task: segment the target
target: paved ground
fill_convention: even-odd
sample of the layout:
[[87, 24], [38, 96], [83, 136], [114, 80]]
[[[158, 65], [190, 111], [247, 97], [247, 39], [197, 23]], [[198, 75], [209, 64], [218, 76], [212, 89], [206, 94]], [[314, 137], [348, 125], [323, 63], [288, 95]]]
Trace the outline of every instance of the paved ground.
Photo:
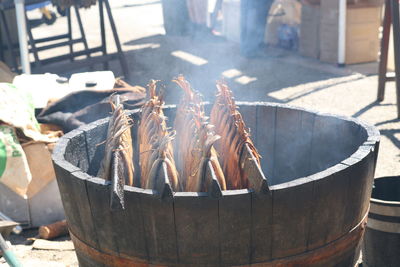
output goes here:
[[[376, 126], [381, 131], [382, 137], [376, 173], [376, 177], [400, 174], [400, 121], [396, 119], [395, 92], [394, 83], [388, 83], [385, 101], [376, 103], [376, 90], [377, 86], [376, 63], [351, 66], [342, 69], [310, 59], [304, 58], [295, 53], [271, 48], [267, 49], [264, 57], [250, 60], [240, 57], [237, 44], [218, 39], [207, 39], [200, 37], [165, 37], [162, 25], [161, 6], [159, 1], [145, 0], [112, 0], [111, 3], [123, 47], [131, 70], [130, 81], [133, 84], [145, 85], [149, 79], [161, 79], [166, 86], [166, 103], [175, 103], [178, 98], [178, 90], [171, 86], [170, 79], [182, 72], [192, 83], [193, 87], [202, 92], [207, 100], [212, 99], [214, 92], [214, 81], [222, 76], [230, 83], [238, 100], [265, 101], [279, 102], [321, 111], [356, 117]], [[29, 246], [18, 245], [18, 254], [27, 262], [35, 258], [52, 263], [43, 266], [56, 266], [54, 261], [62, 265], [76, 266], [76, 260], [72, 251], [56, 252], [31, 251]], [[100, 45], [97, 12], [96, 8], [82, 11], [86, 31], [90, 46]], [[53, 26], [42, 25], [34, 29], [35, 36], [45, 36], [50, 32], [60, 32], [66, 29], [66, 18], [60, 18]], [[63, 71], [64, 63], [59, 63], [48, 67], [48, 71], [68, 75], [71, 71]], [[118, 62], [112, 62], [109, 67], [118, 75], [122, 75]], [[41, 56], [46, 57], [63, 51], [58, 49], [51, 52], [46, 52]], [[115, 51], [111, 36], [107, 35], [111, 51]], [[75, 69], [76, 73], [86, 69]], [[36, 264], [26, 266], [39, 266]], [[101, 69], [100, 65], [95, 69]]]

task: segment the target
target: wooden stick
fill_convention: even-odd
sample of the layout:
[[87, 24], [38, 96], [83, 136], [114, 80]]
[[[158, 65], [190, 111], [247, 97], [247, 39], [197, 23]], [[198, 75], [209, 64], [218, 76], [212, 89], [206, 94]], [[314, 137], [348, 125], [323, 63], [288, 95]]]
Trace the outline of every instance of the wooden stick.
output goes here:
[[111, 170], [112, 168], [111, 175], [111, 189], [110, 206], [111, 210], [120, 210], [124, 209], [124, 186], [125, 182], [124, 171], [124, 166], [121, 160], [120, 156], [119, 151], [115, 151], [114, 153], [113, 151], [113, 160]]
[[62, 220], [62, 221], [55, 222], [55, 223], [39, 227], [39, 236], [41, 239], [45, 239], [47, 240], [52, 239], [63, 236], [68, 234], [68, 229], [67, 225], [66, 220]]
[[221, 197], [222, 195], [221, 187], [216, 177], [214, 169], [211, 162], [212, 161], [208, 161], [206, 165], [206, 169], [205, 174], [206, 175], [205, 180], [207, 186], [207, 190], [210, 197], [217, 198]]
[[243, 149], [240, 161], [240, 166], [243, 166], [244, 171], [245, 171], [248, 176], [249, 184], [249, 189], [253, 189], [256, 193], [270, 193], [269, 187], [267, 181], [267, 180], [256, 159], [248, 145], [249, 144], [245, 144], [245, 146]]

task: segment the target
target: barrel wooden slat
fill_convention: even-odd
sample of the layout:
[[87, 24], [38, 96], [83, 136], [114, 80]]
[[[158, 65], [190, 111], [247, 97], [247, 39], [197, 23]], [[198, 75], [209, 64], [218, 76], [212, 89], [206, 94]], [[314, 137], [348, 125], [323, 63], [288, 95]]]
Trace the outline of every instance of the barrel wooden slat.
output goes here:
[[253, 140], [255, 143], [259, 153], [262, 157], [260, 161], [261, 161], [261, 167], [266, 177], [269, 184], [271, 185], [273, 177], [273, 172], [275, 164], [274, 156], [275, 154], [275, 133], [276, 111], [276, 106], [270, 106], [258, 105], [256, 109], [257, 109], [257, 125], [255, 130], [256, 132], [256, 140]]
[[340, 162], [344, 159], [351, 156], [366, 139], [359, 138], [363, 131], [359, 124], [357, 124], [352, 121], [340, 119], [335, 117], [317, 114], [314, 125], [313, 136], [313, 144], [311, 154], [311, 170], [313, 174], [333, 166]]
[[247, 190], [233, 190], [231, 191], [223, 191], [223, 196], [219, 200], [219, 235], [221, 251], [221, 265], [225, 266], [234, 265], [242, 265], [249, 264], [251, 254], [250, 250], [251, 246], [251, 208], [251, 193]]
[[364, 153], [364, 158], [361, 160], [355, 157], [351, 157], [341, 162], [349, 167], [345, 170], [349, 173], [348, 198], [348, 202], [346, 206], [345, 218], [344, 225], [346, 231], [350, 230], [353, 227], [358, 224], [365, 215], [369, 205], [369, 200], [365, 199], [371, 195], [371, 191], [367, 187], [365, 183], [372, 182], [374, 173], [369, 168], [369, 164], [374, 161], [374, 155], [371, 150], [367, 155]]
[[347, 166], [342, 164], [339, 164], [327, 170], [324, 174], [311, 176], [314, 181], [313, 199], [311, 208], [312, 212], [307, 249], [311, 250], [333, 241], [343, 236], [344, 231], [343, 224], [346, 208], [348, 204], [347, 198], [348, 192], [349, 177], [345, 170]]
[[140, 205], [143, 218], [144, 232], [146, 240], [146, 245], [148, 253], [148, 258], [151, 263], [163, 262], [172, 265], [178, 262], [177, 253], [177, 249], [175, 229], [175, 220], [174, 216], [173, 203], [171, 199], [165, 198], [161, 200], [159, 195], [150, 190], [145, 190], [144, 193], [140, 194]]
[[257, 138], [257, 132], [256, 128], [257, 122], [257, 105], [253, 103], [250, 103], [246, 105], [240, 105], [239, 107], [239, 111], [241, 114], [246, 125], [250, 132], [250, 137], [253, 142], [256, 142]]
[[[114, 251], [117, 253], [119, 252], [119, 248], [117, 240], [118, 238], [115, 234], [115, 227], [120, 227], [114, 224], [113, 219], [112, 220], [113, 215], [110, 208], [110, 198], [111, 194], [110, 189], [110, 182], [103, 179], [97, 178], [91, 178], [86, 173], [86, 186], [87, 194], [89, 199], [90, 207], [90, 211], [92, 216], [94, 227], [95, 228], [100, 250], [106, 252], [110, 252]], [[85, 173], [78, 173], [79, 176], [85, 177]]]
[[203, 193], [189, 193], [183, 192], [178, 194], [174, 199], [174, 208], [179, 260], [179, 263], [185, 266], [191, 265], [204, 266], [218, 266], [220, 261], [219, 237], [218, 212], [218, 199], [212, 198]]
[[89, 168], [87, 172], [89, 175], [96, 176], [98, 171], [100, 168], [101, 161], [104, 155], [105, 144], [106, 136], [107, 138], [108, 119], [102, 119], [91, 124], [85, 126], [80, 129], [85, 130], [86, 143], [91, 145], [87, 145], [87, 152], [89, 164]]
[[89, 167], [88, 156], [87, 149], [86, 151], [86, 146], [85, 133], [80, 130], [75, 130], [70, 133], [74, 136], [70, 139], [70, 142], [65, 151], [65, 159], [73, 165], [81, 169], [82, 171], [87, 172]]
[[[57, 183], [59, 188], [64, 210], [68, 225], [69, 230], [79, 235], [83, 236], [82, 230], [79, 226], [83, 224], [82, 223], [78, 213], [77, 202], [71, 197], [74, 195], [73, 188], [71, 184], [73, 182], [70, 175], [69, 171], [72, 169], [68, 167], [66, 162], [62, 162], [54, 161], [54, 167], [57, 178]], [[77, 167], [75, 170], [76, 171], [80, 170]], [[66, 170], [67, 167], [69, 170]]]
[[207, 190], [208, 196], [212, 197], [213, 198], [218, 198], [222, 196], [222, 192], [221, 187], [215, 174], [214, 168], [213, 167], [211, 161], [208, 161], [205, 168], [206, 168], [205, 173], [205, 183]]
[[358, 173], [357, 168], [351, 166], [345, 169], [344, 174], [349, 177], [348, 181], [347, 190], [347, 203], [345, 209], [343, 224], [343, 232], [348, 232], [356, 222], [358, 219], [358, 215], [360, 212], [360, 207], [361, 209], [360, 202], [361, 196], [357, 177]]
[[369, 147], [370, 151], [366, 157], [365, 156], [366, 163], [365, 168], [366, 172], [364, 177], [363, 175], [364, 180], [362, 181], [363, 185], [363, 189], [361, 197], [361, 202], [362, 204], [360, 218], [364, 217], [367, 213], [369, 208], [369, 204], [371, 196], [373, 184], [373, 182], [375, 174], [375, 167], [373, 162], [375, 161], [375, 151], [373, 150]]
[[276, 135], [275, 154], [274, 179], [273, 184], [277, 184], [287, 182], [292, 180], [296, 177], [302, 177], [309, 174], [310, 161], [309, 156], [311, 152], [312, 127], [314, 123], [314, 115], [293, 109], [285, 108], [277, 108], [276, 123]]
[[74, 172], [71, 176], [72, 183], [71, 183], [73, 191], [74, 191], [72, 196], [77, 203], [77, 211], [76, 211], [79, 215], [80, 219], [82, 223], [80, 226], [83, 232], [83, 235], [78, 237], [85, 240], [89, 244], [93, 246], [99, 246], [99, 241], [97, 238], [97, 230], [94, 224], [94, 220], [92, 216], [89, 198], [88, 193], [86, 187], [86, 183], [87, 175], [78, 175], [84, 173], [80, 172]]
[[[87, 193], [84, 179], [76, 174], [81, 172], [79, 168], [71, 165], [65, 167], [66, 162], [58, 162], [56, 159], [55, 170], [57, 174], [57, 180], [60, 187], [61, 197], [62, 195], [67, 221], [69, 227], [74, 234], [85, 240], [89, 244], [93, 246], [97, 246], [98, 242], [93, 224]], [[64, 140], [72, 144], [78, 140], [86, 146], [84, 139], [68, 139], [71, 134], [81, 136], [84, 134], [77, 130], [68, 134]], [[87, 161], [87, 156], [86, 149], [82, 149], [76, 156], [75, 163], [83, 162]], [[53, 155], [53, 159], [65, 154], [68, 151], [58, 151], [57, 148]], [[60, 168], [60, 166], [64, 166], [64, 168]]]
[[272, 259], [272, 194], [259, 193], [259, 194], [253, 192], [251, 195], [251, 262], [264, 262]]
[[[293, 164], [297, 156], [296, 153], [297, 146], [296, 143], [299, 137], [298, 136], [301, 118], [301, 113], [296, 110], [289, 109], [285, 108], [278, 108], [276, 115], [276, 124], [275, 151], [275, 155], [273, 179], [273, 184], [277, 184], [284, 183], [290, 181], [293, 176], [296, 170], [297, 164]], [[290, 142], [290, 146], [286, 145]]]
[[313, 142], [313, 135], [315, 119], [316, 115], [313, 113], [305, 111], [302, 111], [301, 114], [300, 131], [299, 136], [302, 142], [301, 147], [299, 151], [297, 151], [301, 153], [297, 156], [300, 158], [307, 158], [303, 162], [304, 166], [299, 169], [298, 177], [304, 177], [309, 175], [313, 173], [311, 169], [311, 156], [310, 158]]
[[[61, 194], [62, 198], [67, 200], [63, 200], [63, 203], [68, 226], [73, 235], [75, 235], [92, 247], [99, 247], [99, 245], [91, 214], [84, 180], [77, 178], [75, 174], [81, 171], [75, 171], [75, 172], [61, 175], [65, 178], [57, 178]], [[94, 266], [101, 267], [105, 265], [94, 261], [83, 254], [79, 254], [77, 249], [76, 252], [81, 266], [86, 267], [90, 267]], [[61, 177], [60, 171], [55, 168], [58, 177]], [[63, 194], [68, 194], [68, 196], [63, 196]]]
[[[87, 171], [89, 167], [89, 160], [87, 150], [87, 145], [86, 141], [85, 132], [80, 130], [74, 130], [68, 134], [72, 135], [74, 131], [78, 132], [70, 139], [70, 143], [74, 149], [72, 155], [74, 155], [73, 160], [77, 167], [81, 166], [80, 171], [76, 172], [72, 172], [70, 175], [70, 184], [72, 191], [72, 195], [76, 201], [77, 205], [77, 211], [79, 215], [82, 226], [83, 236], [78, 237], [89, 241], [87, 242], [93, 245], [98, 245], [98, 241], [96, 235], [96, 230], [94, 227], [92, 215], [89, 211], [90, 211], [90, 207], [89, 200], [86, 188], [86, 180], [90, 177], [84, 173], [85, 169]], [[67, 150], [66, 155], [70, 153]], [[83, 170], [82, 166], [86, 166]]]
[[308, 232], [309, 228], [312, 203], [313, 182], [306, 178], [302, 178], [286, 184], [277, 185], [272, 187], [273, 199], [273, 210], [272, 257], [277, 258], [285, 257], [301, 253], [307, 250]]
[[142, 213], [140, 205], [140, 195], [144, 189], [129, 187], [125, 186], [125, 210], [112, 211], [112, 217], [115, 227], [114, 229], [118, 244], [120, 255], [126, 255], [143, 259], [148, 259], [148, 253], [146, 245], [146, 241], [144, 233], [144, 229]]
[[246, 174], [248, 179], [248, 189], [256, 192], [257, 193], [261, 192], [266, 193], [270, 193], [268, 182], [263, 172], [260, 167], [258, 162], [248, 144], [245, 144], [240, 156], [239, 162]]
[[[87, 130], [89, 127], [81, 127], [82, 134], [74, 135], [80, 137], [77, 139], [71, 138], [70, 142], [72, 150], [74, 147], [78, 148], [71, 153], [72, 158], [72, 162], [80, 166], [85, 166], [85, 168], [79, 168], [82, 170], [70, 173], [70, 185], [72, 191], [70, 197], [72, 197], [76, 203], [76, 209], [74, 213], [78, 214], [81, 222], [78, 226], [80, 228], [78, 232], [72, 232], [78, 238], [85, 241], [89, 245], [95, 247], [100, 247], [97, 230], [95, 224], [95, 220], [92, 215], [88, 191], [87, 192], [86, 181], [90, 176], [81, 171], [88, 171], [90, 167], [90, 162], [88, 152], [88, 147], [86, 140]], [[79, 256], [85, 259], [86, 265], [82, 264], [84, 266], [103, 266], [103, 264], [95, 262], [93, 263], [91, 259], [86, 257], [83, 253]], [[80, 145], [73, 145], [78, 141]], [[66, 155], [70, 153], [66, 151]], [[72, 132], [68, 133], [72, 135]]]

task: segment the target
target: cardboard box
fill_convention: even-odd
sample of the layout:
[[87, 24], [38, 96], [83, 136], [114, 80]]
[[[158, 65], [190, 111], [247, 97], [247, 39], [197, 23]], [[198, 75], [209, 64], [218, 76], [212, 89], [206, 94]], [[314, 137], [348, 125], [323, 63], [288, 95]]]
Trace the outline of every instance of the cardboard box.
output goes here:
[[50, 153], [45, 143], [38, 142], [23, 145], [23, 150], [27, 160], [32, 178], [27, 188], [27, 193], [24, 195], [18, 194], [2, 183], [0, 183], [0, 210], [5, 214], [14, 220], [22, 224], [23, 227], [37, 227], [64, 219], [65, 217], [61, 199], [56, 180]]
[[300, 31], [300, 45], [299, 50], [301, 55], [314, 58], [319, 58], [320, 50], [320, 40], [319, 36], [320, 34], [319, 30], [320, 24], [320, 5], [315, 5], [303, 4], [302, 9]]
[[[351, 5], [347, 5], [346, 24], [346, 47], [345, 64], [351, 64], [377, 61], [380, 45], [379, 34], [379, 30], [381, 23], [381, 18], [382, 6], [380, 5], [365, 3], [360, 0], [361, 4]], [[332, 63], [337, 63], [338, 51], [338, 0], [321, 0], [321, 12], [320, 35], [320, 60]]]
[[64, 218], [63, 210], [59, 192], [58, 191], [50, 151], [46, 143], [53, 143], [57, 141], [57, 135], [45, 135], [41, 133], [39, 125], [35, 118], [32, 98], [27, 92], [10, 84], [4, 83], [0, 83], [0, 131], [0, 209], [5, 215], [27, 227], [36, 227], [44, 224], [48, 224], [60, 220]]
[[12, 83], [13, 80], [16, 75], [16, 74], [11, 71], [10, 69], [4, 62], [0, 61], [0, 83]]

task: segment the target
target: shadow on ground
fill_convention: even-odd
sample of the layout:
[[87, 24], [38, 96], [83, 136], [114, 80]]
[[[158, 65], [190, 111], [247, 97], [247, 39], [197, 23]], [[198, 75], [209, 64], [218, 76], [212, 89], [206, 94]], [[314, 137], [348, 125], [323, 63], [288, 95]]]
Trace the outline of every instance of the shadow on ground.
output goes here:
[[[190, 81], [193, 87], [204, 95], [205, 100], [212, 100], [215, 93], [215, 81], [222, 78], [227, 80], [235, 94], [237, 100], [248, 101], [263, 101], [286, 102], [267, 95], [270, 93], [283, 88], [334, 78], [338, 75], [302, 65], [298, 65], [285, 61], [285, 59], [298, 56], [291, 52], [273, 48], [267, 48], [265, 52], [258, 57], [250, 59], [245, 58], [240, 55], [238, 45], [220, 38], [201, 34], [190, 37], [184, 37], [157, 35], [130, 41], [123, 44], [130, 71], [129, 81], [133, 84], [146, 85], [150, 79], [160, 80], [166, 87], [166, 103], [177, 103], [181, 91], [170, 81], [181, 73]], [[67, 76], [71, 75], [72, 71], [65, 71], [68, 61], [47, 66], [51, 72]], [[122, 74], [119, 62], [115, 60], [110, 63], [110, 68], [117, 76]], [[101, 70], [103, 66], [97, 65], [93, 70]], [[73, 72], [90, 70], [89, 69], [74, 69]], [[316, 91], [323, 90], [323, 86], [316, 89]], [[312, 95], [313, 90], [305, 92]]]
[[[400, 159], [400, 130], [398, 127], [400, 120], [399, 118], [384, 120], [384, 118], [380, 118], [380, 120], [374, 124], [379, 130], [381, 135], [384, 136], [398, 149], [399, 153], [396, 154], [396, 157]], [[370, 110], [374, 108], [379, 108], [391, 106], [396, 106], [396, 103], [384, 103], [377, 101], [375, 101], [362, 108], [351, 116], [357, 118], [358, 118]]]
[[167, 100], [175, 103], [177, 99], [175, 86], [171, 86], [170, 80], [180, 74], [185, 75], [195, 89], [201, 92], [207, 100], [211, 100], [215, 92], [215, 81], [223, 77], [231, 86], [238, 100], [255, 101], [269, 101], [282, 102], [272, 97], [268, 97], [267, 94], [279, 89], [306, 83], [337, 77], [332, 74], [313, 70], [283, 62], [283, 58], [292, 56], [290, 52], [268, 47], [266, 53], [257, 58], [249, 59], [240, 56], [238, 45], [223, 40], [218, 38], [204, 39], [198, 36], [193, 38], [187, 37], [173, 37], [162, 35], [156, 35], [149, 37], [131, 41], [124, 44], [128, 49], [127, 56], [133, 69], [132, 81], [141, 84], [145, 84], [151, 78], [162, 80], [167, 85]]

